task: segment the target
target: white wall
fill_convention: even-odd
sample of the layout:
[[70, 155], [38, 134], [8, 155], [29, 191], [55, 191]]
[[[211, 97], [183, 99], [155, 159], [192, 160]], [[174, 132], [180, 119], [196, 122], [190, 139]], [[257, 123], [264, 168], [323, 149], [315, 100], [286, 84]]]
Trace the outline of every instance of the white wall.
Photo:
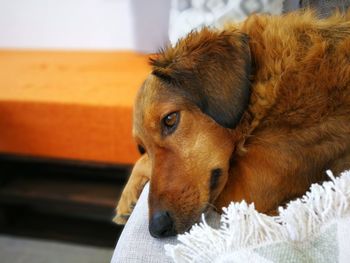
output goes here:
[[153, 52], [167, 42], [167, 38], [170, 0], [0, 0], [0, 48], [33, 48], [56, 49], [128, 49]]

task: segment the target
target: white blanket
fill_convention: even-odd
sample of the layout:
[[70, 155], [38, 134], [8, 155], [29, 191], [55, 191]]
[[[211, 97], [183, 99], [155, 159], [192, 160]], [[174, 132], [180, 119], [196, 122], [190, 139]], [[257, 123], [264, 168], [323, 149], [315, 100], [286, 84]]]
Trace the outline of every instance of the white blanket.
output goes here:
[[166, 245], [166, 253], [176, 262], [291, 262], [350, 262], [350, 171], [346, 171], [338, 178], [333, 177], [332, 173], [328, 172], [331, 180], [320, 185], [316, 184], [312, 185], [309, 192], [303, 197], [289, 203], [286, 208], [280, 208], [280, 215], [276, 217], [267, 216], [256, 211], [253, 204], [247, 205], [244, 201], [240, 203], [231, 203], [229, 207], [224, 209], [224, 213], [221, 217], [221, 226], [217, 229], [210, 227], [205, 221], [193, 227], [189, 233], [177, 236], [181, 244], [173, 245]]

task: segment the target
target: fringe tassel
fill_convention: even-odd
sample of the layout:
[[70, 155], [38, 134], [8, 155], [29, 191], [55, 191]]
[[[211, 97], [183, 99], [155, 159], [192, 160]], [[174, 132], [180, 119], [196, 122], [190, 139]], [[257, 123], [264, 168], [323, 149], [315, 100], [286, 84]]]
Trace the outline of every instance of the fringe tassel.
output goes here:
[[203, 214], [201, 223], [192, 227], [190, 232], [177, 236], [181, 244], [175, 245], [165, 245], [166, 254], [172, 258], [176, 263], [199, 262], [208, 263], [216, 261], [222, 254], [229, 253], [244, 248], [257, 246], [265, 242], [302, 241], [317, 233], [325, 225], [350, 214], [350, 171], [343, 172], [340, 177], [335, 178], [331, 171], [326, 171], [331, 180], [323, 183], [322, 185], [317, 184], [313, 184], [308, 192], [301, 198], [289, 203], [286, 208], [279, 207], [279, 216], [272, 217], [259, 213], [255, 210], [254, 204], [247, 204], [244, 200], [240, 203], [231, 203], [227, 208], [223, 208], [223, 214], [221, 217], [221, 225], [219, 229], [214, 229], [207, 224]]

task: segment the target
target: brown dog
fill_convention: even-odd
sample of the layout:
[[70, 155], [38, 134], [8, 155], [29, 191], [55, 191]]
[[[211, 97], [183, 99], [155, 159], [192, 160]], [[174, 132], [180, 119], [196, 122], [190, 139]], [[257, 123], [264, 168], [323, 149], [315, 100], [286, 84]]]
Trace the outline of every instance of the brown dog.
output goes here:
[[238, 26], [231, 26], [222, 31], [205, 29], [190, 34], [174, 47], [170, 47], [151, 60], [153, 70], [139, 91], [135, 104], [133, 133], [142, 155], [134, 169], [117, 207], [116, 223], [125, 223], [145, 183], [150, 179], [149, 208], [150, 221], [149, 225], [150, 233], [156, 237], [168, 236], [187, 230], [209, 206], [215, 206], [219, 210], [233, 201], [253, 202], [260, 212], [273, 213], [278, 206], [305, 193], [311, 183], [326, 179], [325, 170], [330, 169], [337, 173], [350, 167], [350, 16], [336, 15], [326, 20], [316, 19], [312, 12], [294, 13], [279, 17], [254, 15]]

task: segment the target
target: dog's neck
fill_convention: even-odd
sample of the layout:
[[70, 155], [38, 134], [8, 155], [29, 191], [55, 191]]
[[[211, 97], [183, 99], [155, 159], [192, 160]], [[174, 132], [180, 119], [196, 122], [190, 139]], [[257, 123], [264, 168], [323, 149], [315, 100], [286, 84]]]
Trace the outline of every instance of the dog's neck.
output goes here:
[[[246, 21], [239, 25], [239, 30], [249, 36], [249, 47], [251, 59], [251, 76], [249, 77], [251, 82], [251, 95], [249, 105], [240, 122], [233, 133], [238, 139], [236, 143], [236, 148], [234, 154], [242, 155], [246, 152], [245, 145], [246, 140], [254, 131], [261, 121], [266, 115], [268, 111], [275, 103], [277, 95], [277, 83], [283, 73], [283, 68], [281, 67], [278, 72], [278, 67], [267, 67], [261, 65], [270, 65], [277, 62], [282, 59], [282, 56], [278, 57], [266, 47], [268, 34], [264, 34], [268, 25], [264, 16], [251, 16]], [[284, 63], [281, 60], [281, 65]]]

